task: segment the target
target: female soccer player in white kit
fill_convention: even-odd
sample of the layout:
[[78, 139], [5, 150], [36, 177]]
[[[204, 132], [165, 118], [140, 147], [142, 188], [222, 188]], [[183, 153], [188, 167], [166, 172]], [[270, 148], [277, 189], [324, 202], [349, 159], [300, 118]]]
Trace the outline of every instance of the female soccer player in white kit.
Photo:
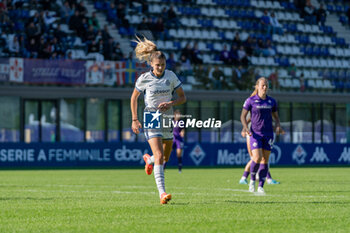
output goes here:
[[[138, 38], [135, 50], [136, 56], [140, 61], [145, 61], [153, 67], [150, 71], [143, 74], [138, 78], [133, 92], [131, 97], [132, 129], [134, 133], [138, 134], [140, 129], [142, 126], [138, 119], [137, 108], [137, 100], [140, 94], [143, 93], [145, 101], [145, 112], [153, 112], [152, 116], [156, 118], [164, 116], [173, 116], [172, 106], [180, 105], [186, 102], [186, 98], [183, 90], [181, 86], [181, 82], [173, 72], [165, 69], [166, 65], [166, 58], [164, 54], [158, 50], [155, 44], [145, 38], [143, 41]], [[167, 194], [165, 190], [164, 177], [164, 172], [163, 163], [169, 159], [173, 141], [172, 127], [166, 128], [161, 126], [160, 128], [150, 129], [144, 129], [144, 132], [152, 151], [154, 162], [154, 173], [155, 179], [159, 193], [161, 204], [167, 204], [171, 199], [171, 194]], [[150, 156], [145, 158], [146, 166], [146, 173], [151, 175], [153, 167]], [[175, 91], [177, 95], [177, 99], [171, 100]], [[158, 116], [160, 112], [163, 116]]]

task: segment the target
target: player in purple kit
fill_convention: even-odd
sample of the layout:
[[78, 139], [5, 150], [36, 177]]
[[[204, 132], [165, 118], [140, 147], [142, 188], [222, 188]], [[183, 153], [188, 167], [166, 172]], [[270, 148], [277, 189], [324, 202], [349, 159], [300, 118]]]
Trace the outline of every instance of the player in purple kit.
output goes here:
[[[268, 79], [262, 77], [257, 80], [254, 91], [248, 99], [244, 103], [241, 115], [241, 120], [243, 127], [242, 132], [242, 136], [250, 135], [250, 146], [252, 154], [252, 160], [250, 168], [251, 178], [249, 186], [249, 192], [255, 192], [255, 184], [256, 174], [259, 170], [259, 183], [257, 192], [260, 194], [266, 194], [263, 188], [268, 170], [268, 164], [273, 142], [273, 131], [272, 118], [274, 118], [276, 125], [276, 134], [283, 134], [284, 132], [281, 127], [277, 110], [277, 104], [275, 100], [269, 96], [267, 96], [268, 86]], [[250, 111], [251, 119], [251, 130], [248, 129], [247, 115]]]
[[[248, 183], [247, 179], [250, 173], [250, 168], [252, 160], [251, 158], [247, 164], [246, 164], [243, 175], [240, 180], [239, 183], [240, 184], [248, 184]], [[246, 133], [242, 131], [241, 133], [242, 137], [246, 137], [246, 139], [247, 149], [250, 156], [252, 159], [252, 152], [250, 146], [250, 136], [248, 135], [246, 135]], [[281, 183], [273, 179], [272, 178], [270, 171], [270, 167], [268, 168], [267, 179], [267, 184], [273, 184], [271, 185], [279, 184]], [[250, 121], [250, 117], [248, 117], [247, 122], [249, 125]]]
[[185, 132], [184, 127], [179, 124], [179, 120], [181, 119], [181, 114], [179, 110], [176, 110], [174, 113], [174, 121], [173, 136], [174, 134], [173, 143], [173, 149], [176, 153], [178, 161], [178, 168], [180, 174], [182, 171], [182, 157], [184, 145], [184, 136]]

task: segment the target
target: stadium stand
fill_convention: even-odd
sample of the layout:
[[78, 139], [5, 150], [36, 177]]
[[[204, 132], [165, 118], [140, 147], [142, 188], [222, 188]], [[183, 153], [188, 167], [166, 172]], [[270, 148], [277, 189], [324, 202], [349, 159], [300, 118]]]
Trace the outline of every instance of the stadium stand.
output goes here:
[[[262, 75], [277, 80], [278, 85], [273, 86], [278, 90], [340, 92], [349, 90], [350, 84], [349, 56], [350, 57], [349, 41], [334, 23], [334, 17], [344, 25], [345, 34], [349, 32], [348, 26], [349, 8], [346, 1], [335, 0], [329, 1], [312, 1], [210, 0], [159, 0], [115, 1], [98, 0], [92, 1], [26, 1], [2, 1], [0, 5], [1, 33], [1, 44], [0, 53], [2, 57], [16, 56], [30, 58], [63, 59], [126, 60], [135, 43], [129, 41], [136, 35], [144, 35], [155, 41], [159, 48], [165, 52], [168, 58], [172, 55], [172, 67], [184, 82], [187, 89], [250, 89], [256, 78]], [[111, 34], [111, 30], [118, 30], [117, 36]], [[204, 73], [209, 77], [203, 78], [197, 71]], [[214, 76], [219, 69], [223, 75]]]

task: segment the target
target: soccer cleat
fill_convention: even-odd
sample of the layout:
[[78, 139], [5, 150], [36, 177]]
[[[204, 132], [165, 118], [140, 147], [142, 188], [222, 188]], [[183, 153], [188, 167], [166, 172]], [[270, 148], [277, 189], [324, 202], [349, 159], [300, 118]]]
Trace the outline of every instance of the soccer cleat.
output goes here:
[[239, 182], [239, 184], [242, 184], [247, 185], [248, 183], [247, 179], [243, 178], [241, 178]]
[[251, 180], [249, 186], [249, 192], [250, 192], [254, 193], [255, 191], [255, 181]]
[[258, 187], [257, 193], [261, 195], [265, 195], [265, 191], [264, 191], [263, 187]]
[[153, 170], [153, 165], [148, 163], [148, 158], [149, 160], [151, 156], [149, 154], [145, 154], [144, 156], [143, 154], [143, 158], [145, 162], [145, 171], [147, 175], [151, 175]]
[[172, 197], [171, 194], [168, 194], [164, 192], [164, 193], [161, 194], [160, 200], [160, 204], [166, 204], [170, 201]]
[[267, 184], [276, 185], [274, 184], [279, 184], [281, 183], [273, 179], [267, 179]]

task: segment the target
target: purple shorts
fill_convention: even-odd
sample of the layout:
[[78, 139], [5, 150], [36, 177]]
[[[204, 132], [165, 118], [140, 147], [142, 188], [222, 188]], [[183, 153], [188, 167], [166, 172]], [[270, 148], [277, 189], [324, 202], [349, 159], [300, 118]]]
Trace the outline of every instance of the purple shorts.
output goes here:
[[184, 144], [182, 140], [179, 140], [174, 138], [173, 143], [173, 149], [183, 149], [184, 148]]
[[252, 134], [252, 136], [250, 136], [250, 146], [251, 150], [258, 149], [262, 149], [271, 151], [273, 146], [273, 136], [260, 136], [256, 134]]

